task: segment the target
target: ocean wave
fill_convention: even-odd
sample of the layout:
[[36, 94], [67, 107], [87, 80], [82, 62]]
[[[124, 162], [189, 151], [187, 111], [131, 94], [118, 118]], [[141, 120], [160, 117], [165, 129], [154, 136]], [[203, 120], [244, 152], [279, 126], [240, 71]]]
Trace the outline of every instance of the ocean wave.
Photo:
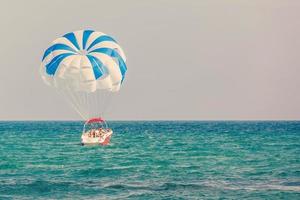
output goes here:
[[277, 180], [278, 181], [270, 181], [269, 183], [263, 182], [264, 183], [259, 182], [253, 183], [247, 183], [246, 181], [242, 182], [236, 182], [216, 181], [206, 181], [201, 184], [205, 185], [205, 186], [219, 189], [224, 190], [240, 190], [259, 191], [275, 190], [284, 191], [291, 191], [300, 192], [300, 186], [299, 182], [281, 182]]

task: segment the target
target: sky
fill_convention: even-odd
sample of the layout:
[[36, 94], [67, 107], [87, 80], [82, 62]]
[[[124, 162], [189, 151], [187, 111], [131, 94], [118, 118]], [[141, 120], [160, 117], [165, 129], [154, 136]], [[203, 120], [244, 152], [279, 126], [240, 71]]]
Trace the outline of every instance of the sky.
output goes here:
[[24, 1], [10, 0], [1, 2], [0, 13], [0, 57], [1, 61], [0, 70], [0, 120], [80, 120], [79, 116], [54, 89], [44, 84], [39, 73], [40, 62], [45, 49], [49, 46], [50, 42], [68, 32], [83, 29], [91, 29], [103, 32], [116, 38], [125, 51], [128, 69], [124, 83], [119, 93], [113, 97], [107, 116], [108, 120], [300, 120], [300, 1], [261, 0], [217, 1], [212, 0], [196, 1], [192, 0], [148, 1], [131, 0], [121, 1], [63, 1], [59, 0], [43, 1]]

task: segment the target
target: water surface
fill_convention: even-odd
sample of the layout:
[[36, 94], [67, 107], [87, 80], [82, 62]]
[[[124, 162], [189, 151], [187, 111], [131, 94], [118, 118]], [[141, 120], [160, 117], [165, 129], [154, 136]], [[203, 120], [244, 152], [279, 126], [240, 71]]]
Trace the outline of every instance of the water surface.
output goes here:
[[94, 146], [92, 147], [80, 146], [80, 134], [83, 122], [60, 122], [48, 121], [46, 122], [0, 122], [0, 199], [150, 199], [300, 199], [300, 122], [180, 122], [176, 121], [164, 122], [145, 121], [141, 122], [110, 122], [109, 126], [113, 128], [114, 132], [110, 145], [105, 147]]

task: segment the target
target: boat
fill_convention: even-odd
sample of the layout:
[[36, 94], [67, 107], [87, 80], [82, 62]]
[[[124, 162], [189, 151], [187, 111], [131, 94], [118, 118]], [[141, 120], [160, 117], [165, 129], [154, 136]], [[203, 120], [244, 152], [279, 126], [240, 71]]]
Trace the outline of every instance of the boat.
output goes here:
[[103, 118], [99, 117], [100, 118], [93, 118], [86, 121], [83, 128], [81, 139], [81, 144], [84, 145], [108, 145], [110, 141], [111, 137], [113, 133], [112, 129], [108, 128], [107, 124]]

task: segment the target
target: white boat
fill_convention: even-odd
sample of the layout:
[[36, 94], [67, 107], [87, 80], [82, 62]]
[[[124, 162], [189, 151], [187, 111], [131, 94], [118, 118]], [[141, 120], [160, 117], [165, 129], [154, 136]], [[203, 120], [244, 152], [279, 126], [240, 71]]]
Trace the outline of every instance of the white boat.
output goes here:
[[112, 129], [107, 128], [107, 125], [105, 121], [101, 118], [95, 118], [88, 120], [84, 125], [83, 132], [81, 138], [81, 144], [84, 145], [108, 145], [110, 141], [110, 139], [113, 133]]
[[[113, 132], [111, 129], [107, 129], [101, 136], [97, 135], [95, 137], [90, 133], [92, 132], [86, 132], [82, 134], [81, 139], [81, 143], [84, 145], [97, 145], [97, 144], [101, 145], [105, 145], [109, 144], [111, 136], [112, 136]], [[95, 132], [97, 131], [96, 129]]]

